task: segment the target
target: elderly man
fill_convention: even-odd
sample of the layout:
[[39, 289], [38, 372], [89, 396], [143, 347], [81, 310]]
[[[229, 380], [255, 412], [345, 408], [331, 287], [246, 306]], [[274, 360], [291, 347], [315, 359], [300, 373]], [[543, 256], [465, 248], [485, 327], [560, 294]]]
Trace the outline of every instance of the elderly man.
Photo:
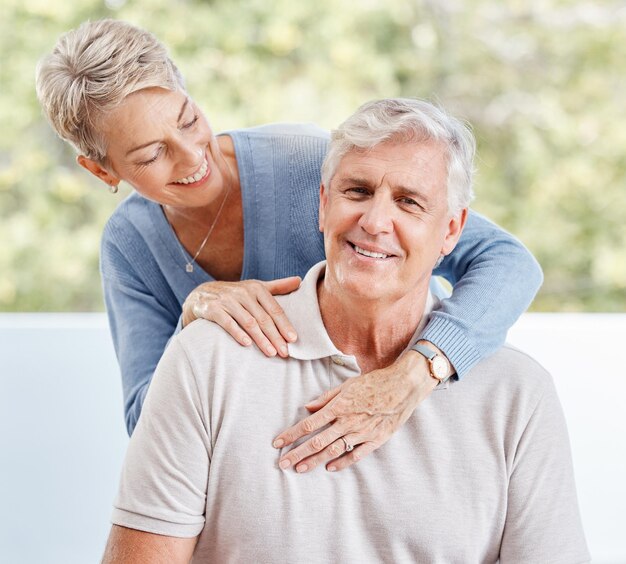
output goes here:
[[[287, 359], [267, 358], [255, 348], [242, 349], [216, 325], [197, 320], [173, 340], [160, 363], [127, 454], [105, 562], [314, 562], [583, 562], [589, 559], [579, 518], [566, 427], [550, 376], [527, 355], [507, 346], [477, 366], [461, 381], [447, 379], [449, 369], [435, 351], [414, 342], [435, 300], [428, 287], [434, 264], [453, 249], [463, 229], [470, 199], [474, 140], [465, 125], [423, 101], [396, 99], [367, 103], [334, 132], [322, 175], [319, 225], [324, 234], [327, 260], [311, 269], [298, 291], [278, 299], [300, 335]], [[301, 457], [272, 449], [272, 438], [287, 425], [303, 417], [305, 403], [358, 374], [388, 365], [410, 346], [422, 354], [431, 367], [435, 390], [389, 442], [357, 465], [341, 473], [331, 471], [369, 449], [359, 436], [336, 436], [330, 446], [293, 466]], [[329, 472], [305, 470], [329, 460]]]

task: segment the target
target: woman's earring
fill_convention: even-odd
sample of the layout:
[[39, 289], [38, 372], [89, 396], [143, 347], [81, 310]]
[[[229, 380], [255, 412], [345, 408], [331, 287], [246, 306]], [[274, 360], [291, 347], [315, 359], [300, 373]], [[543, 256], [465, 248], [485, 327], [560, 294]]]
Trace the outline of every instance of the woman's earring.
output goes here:
[[118, 185], [114, 184], [111, 184], [109, 187], [109, 192], [112, 194], [116, 194], [118, 191]]

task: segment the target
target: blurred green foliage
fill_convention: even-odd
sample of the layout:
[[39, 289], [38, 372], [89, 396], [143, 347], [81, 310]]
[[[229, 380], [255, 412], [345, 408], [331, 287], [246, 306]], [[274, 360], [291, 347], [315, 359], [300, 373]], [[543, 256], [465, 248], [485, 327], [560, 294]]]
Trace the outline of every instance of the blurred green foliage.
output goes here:
[[167, 45], [186, 78], [189, 91], [199, 101], [216, 131], [274, 121], [308, 121], [332, 128], [363, 102], [376, 97], [417, 96], [437, 101], [472, 123], [480, 144], [475, 207], [520, 237], [540, 260], [547, 278], [533, 309], [552, 311], [626, 311], [626, 136], [624, 132], [626, 77], [626, 2], [455, 0], [322, 0], [298, 2], [291, 0], [123, 0], [63, 2], [59, 0], [3, 0], [0, 40], [0, 311], [100, 310], [102, 306], [98, 270], [98, 244], [102, 226], [124, 193], [113, 196], [77, 165], [71, 149], [56, 138], [41, 116], [34, 90], [34, 71], [37, 60], [52, 49], [58, 35], [85, 20], [113, 16], [150, 29]]

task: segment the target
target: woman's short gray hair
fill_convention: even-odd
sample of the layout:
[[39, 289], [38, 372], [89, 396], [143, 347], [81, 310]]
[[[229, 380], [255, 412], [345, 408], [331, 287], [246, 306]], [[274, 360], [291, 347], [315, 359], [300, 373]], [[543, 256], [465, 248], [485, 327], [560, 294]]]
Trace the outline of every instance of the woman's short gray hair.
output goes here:
[[173, 91], [184, 90], [184, 81], [179, 71], [169, 57], [163, 44], [151, 33], [119, 20], [106, 19], [85, 23], [61, 36], [52, 52], [38, 63], [36, 74], [36, 87], [39, 100], [47, 118], [59, 136], [74, 146], [77, 152], [101, 163], [105, 162], [107, 149], [105, 139], [99, 130], [101, 117], [121, 104], [126, 97], [134, 92], [151, 87], [159, 87]]
[[431, 140], [443, 143], [448, 148], [447, 163], [447, 188], [448, 210], [451, 215], [455, 215], [462, 209], [469, 205], [473, 197], [472, 185], [474, 170], [473, 160], [476, 148], [475, 139], [469, 126], [465, 123], [451, 116], [440, 108], [426, 101], [416, 99], [397, 98], [372, 101], [363, 105], [336, 129], [332, 131], [330, 145], [322, 167], [322, 181], [328, 188], [342, 158], [352, 150], [365, 151], [385, 142], [422, 142]]

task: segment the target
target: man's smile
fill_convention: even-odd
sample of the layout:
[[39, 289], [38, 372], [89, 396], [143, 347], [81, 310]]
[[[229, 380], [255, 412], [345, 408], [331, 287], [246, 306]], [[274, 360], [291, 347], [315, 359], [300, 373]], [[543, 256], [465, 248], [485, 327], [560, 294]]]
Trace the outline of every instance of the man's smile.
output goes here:
[[368, 244], [360, 242], [359, 244], [348, 241], [348, 245], [352, 248], [355, 253], [361, 256], [370, 258], [375, 259], [382, 259], [382, 260], [396, 257], [397, 255], [391, 252], [387, 249], [382, 248]]

